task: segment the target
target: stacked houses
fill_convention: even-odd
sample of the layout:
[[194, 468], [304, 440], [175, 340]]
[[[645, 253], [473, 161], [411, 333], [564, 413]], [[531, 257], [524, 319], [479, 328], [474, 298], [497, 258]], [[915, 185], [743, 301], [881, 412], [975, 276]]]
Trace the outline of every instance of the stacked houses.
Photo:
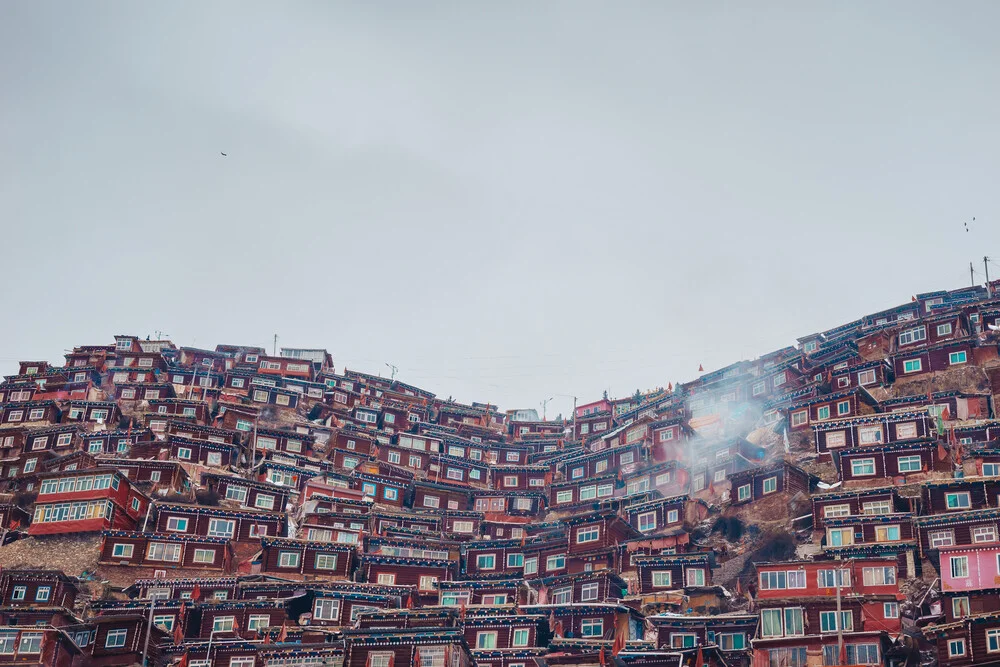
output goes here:
[[618, 399], [606, 396], [577, 406], [569, 419], [541, 420], [536, 411], [441, 399], [424, 387], [336, 366], [327, 350], [227, 345], [202, 350], [121, 334], [109, 344], [75, 346], [61, 365], [27, 360], [0, 387], [0, 665], [244, 667], [404, 667], [592, 665], [790, 667], [829, 665], [1000, 665], [1000, 422], [994, 418], [1000, 383], [1000, 301], [992, 285], [917, 295], [909, 302], [797, 340], [799, 344], [702, 374], [696, 380]]

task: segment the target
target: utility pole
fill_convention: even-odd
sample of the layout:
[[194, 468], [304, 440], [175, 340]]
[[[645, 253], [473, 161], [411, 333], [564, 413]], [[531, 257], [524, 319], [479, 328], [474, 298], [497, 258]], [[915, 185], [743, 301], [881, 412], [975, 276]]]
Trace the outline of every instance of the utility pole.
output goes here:
[[577, 399], [576, 395], [573, 398], [573, 414], [572, 418], [573, 432], [573, 438], [575, 441], [576, 435], [576, 421], [577, 417], [576, 413], [577, 405]]
[[976, 283], [975, 284], [974, 271], [973, 264], [974, 263], [970, 262], [970, 274], [971, 284], [974, 288]]
[[543, 421], [547, 421], [547, 403], [554, 399], [551, 397], [547, 399], [546, 399], [541, 402], [541, 404], [543, 408]]
[[398, 371], [398, 367], [390, 363], [386, 362], [385, 361], [385, 365], [391, 370], [391, 380], [394, 381], [395, 375], [396, 375]]
[[147, 663], [147, 658], [152, 626], [153, 624], [153, 616], [156, 600], [155, 596], [150, 602], [150, 606], [146, 629], [146, 635], [143, 649], [141, 665], [145, 667]]
[[983, 260], [984, 264], [985, 273], [986, 281], [987, 285], [990, 282], [988, 268], [988, 262], [989, 260], [988, 256], [984, 256]]
[[841, 595], [841, 583], [842, 569], [840, 565], [841, 561], [839, 555], [834, 562], [834, 575], [836, 586], [836, 621], [838, 644], [838, 653], [837, 661], [840, 662], [840, 656], [843, 654], [844, 648]]

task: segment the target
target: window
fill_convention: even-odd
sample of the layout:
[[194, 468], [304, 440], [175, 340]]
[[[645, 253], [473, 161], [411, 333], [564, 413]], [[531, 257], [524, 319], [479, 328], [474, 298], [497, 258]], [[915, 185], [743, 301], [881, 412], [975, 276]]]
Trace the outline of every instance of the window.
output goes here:
[[983, 476], [1000, 476], [1000, 463], [983, 463]]
[[958, 639], [952, 639], [948, 641], [948, 656], [952, 658], [965, 656], [966, 650], [965, 639], [960, 638]]
[[669, 588], [672, 584], [672, 576], [670, 571], [652, 571], [652, 586], [658, 588]]
[[591, 527], [586, 527], [578, 529], [576, 535], [576, 540], [577, 544], [580, 544], [599, 541], [600, 536], [600, 529], [596, 526]]
[[41, 586], [36, 591], [36, 595], [35, 600], [41, 602], [50, 600], [51, 591], [51, 587], [47, 586]]
[[551, 604], [568, 604], [572, 603], [573, 597], [573, 586], [565, 586], [565, 587], [554, 589], [551, 600]]
[[300, 554], [297, 552], [283, 551], [279, 553], [279, 567], [286, 568], [290, 568], [299, 567], [300, 559]]
[[523, 554], [507, 554], [506, 561], [507, 567], [511, 568], [522, 567], [523, 563]]
[[106, 634], [105, 648], [120, 648], [125, 646], [128, 632], [127, 629], [117, 629], [108, 631], [107, 636]]
[[894, 602], [888, 602], [883, 604], [883, 612], [884, 618], [890, 619], [891, 618], [899, 618], [899, 608], [898, 603]]
[[581, 636], [587, 638], [599, 638], [603, 637], [603, 619], [583, 619], [581, 622]]
[[491, 570], [495, 569], [495, 554], [481, 554], [476, 557], [477, 568], [483, 570]]
[[821, 588], [834, 588], [838, 586], [843, 587], [851, 587], [851, 581], [850, 570], [844, 569], [835, 570], [833, 569], [826, 569], [817, 571], [817, 585]]
[[787, 377], [785, 372], [782, 372], [776, 375], [775, 375], [772, 381], [772, 386], [776, 387], [780, 386], [786, 383]]
[[785, 634], [789, 636], [799, 636], [804, 634], [804, 616], [803, 609], [799, 607], [784, 608]]
[[970, 494], [967, 492], [959, 492], [957, 493], [950, 493], [946, 494], [946, 509], [967, 509], [971, 507]]
[[134, 545], [130, 544], [125, 544], [117, 543], [113, 545], [113, 557], [115, 558], [128, 559], [132, 557], [134, 549]]
[[922, 360], [918, 358], [904, 361], [904, 373], [909, 373], [918, 372], [922, 370]]
[[314, 604], [314, 618], [321, 620], [334, 621], [339, 619], [340, 609], [340, 600], [327, 598], [316, 598]]
[[844, 401], [841, 401], [836, 404], [838, 416], [842, 416], [850, 414], [850, 403], [849, 399]]
[[[820, 611], [821, 633], [835, 632], [838, 630], [837, 619], [837, 611]], [[841, 625], [840, 629], [847, 631], [853, 631], [853, 614], [849, 611], [841, 611]]]
[[975, 526], [972, 531], [973, 542], [976, 543], [993, 542], [997, 541], [996, 536], [996, 525]]
[[926, 339], [926, 331], [925, 327], [922, 326], [903, 331], [899, 335], [899, 345], [906, 345], [921, 341]]
[[432, 496], [426, 495], [423, 499], [423, 506], [427, 507], [436, 508], [440, 507], [440, 498], [436, 496]]
[[[34, 633], [22, 632], [18, 648], [18, 654], [35, 654], [41, 652], [41, 641], [44, 633]], [[124, 646], [124, 636], [122, 636], [121, 644], [115, 646]], [[126, 630], [111, 631], [114, 632], [119, 632], [128, 634]], [[112, 641], [110, 631], [108, 637], [108, 642]], [[106, 646], [111, 647], [115, 647], [108, 643]]]
[[764, 479], [763, 484], [763, 493], [767, 494], [775, 492], [777, 489], [777, 477], [775, 476]]
[[766, 571], [759, 574], [760, 588], [763, 590], [774, 590], [787, 588], [787, 576], [785, 571]]
[[529, 629], [515, 629], [512, 636], [512, 647], [524, 647], [528, 646], [529, 638]]
[[875, 538], [876, 542], [900, 541], [900, 527], [897, 525], [890, 525], [888, 526], [876, 526], [875, 533]]
[[472, 533], [473, 529], [473, 521], [453, 521], [453, 531], [456, 533], [463, 533], [467, 534]]
[[841, 546], [845, 546], [853, 544], [854, 532], [853, 528], [829, 528], [827, 531], [827, 545], [835, 547]]
[[953, 530], [946, 530], [930, 531], [928, 534], [929, 541], [932, 548], [945, 547], [954, 545], [954, 535]]
[[779, 637], [783, 635], [782, 622], [782, 609], [762, 609], [760, 613], [760, 621], [761, 625], [760, 630], [761, 636], [766, 638], [771, 637]]
[[823, 514], [824, 518], [833, 518], [847, 516], [851, 515], [850, 504], [841, 504], [839, 505], [828, 505], [823, 508]]
[[155, 561], [176, 562], [180, 561], [181, 545], [177, 544], [171, 544], [154, 542], [149, 544], [147, 552], [147, 560]]
[[989, 653], [1000, 651], [1000, 629], [992, 629], [987, 631], [987, 649]]
[[546, 570], [549, 571], [557, 570], [565, 568], [565, 555], [556, 555], [552, 556], [549, 556], [546, 561]]
[[958, 352], [953, 352], [949, 354], [949, 364], [954, 365], [965, 364], [967, 361], [967, 355], [966, 351], [960, 351]]
[[952, 610], [953, 616], [957, 619], [963, 618], [970, 615], [970, 599], [966, 595], [961, 597], [956, 597], [952, 599]]
[[952, 578], [965, 578], [969, 576], [968, 560], [968, 556], [953, 556], [949, 558], [950, 566], [950, 570]]
[[817, 409], [817, 420], [821, 421], [824, 420], [828, 420], [830, 417], [830, 406], [822, 406]]
[[686, 586], [705, 586], [705, 570], [701, 568], [689, 568], [686, 573]]
[[671, 648], [676, 648], [680, 649], [689, 648], [693, 648], [696, 644], [696, 634], [692, 633], [670, 633], [670, 640]]
[[320, 570], [335, 570], [337, 566], [337, 554], [317, 554], [315, 560], [315, 569]]
[[787, 573], [787, 583], [789, 589], [802, 589], [806, 588], [806, 570], [789, 570]]
[[858, 385], [865, 386], [876, 383], [876, 373], [874, 369], [870, 369], [868, 370], [861, 371], [857, 373], [858, 381]]
[[177, 452], [177, 459], [187, 460], [191, 460], [192, 449], [183, 447], [178, 447]]
[[875, 473], [875, 458], [865, 458], [863, 459], [852, 459], [851, 464], [852, 476], [858, 477], [861, 476], [873, 476]]
[[556, 495], [556, 504], [568, 503], [573, 501], [573, 493], [571, 489], [566, 491], [558, 491]]
[[895, 585], [896, 581], [896, 567], [888, 566], [886, 567], [867, 567], [863, 568], [863, 581], [865, 586]]
[[209, 520], [208, 536], [213, 537], [231, 538], [233, 536], [235, 529], [235, 520], [219, 519], [213, 518]]
[[248, 491], [247, 487], [227, 485], [225, 496], [226, 500], [232, 500], [242, 504], [246, 502]]
[[801, 411], [795, 412], [791, 415], [791, 426], [796, 427], [808, 423], [808, 413], [805, 409]]
[[476, 649], [495, 649], [497, 646], [497, 631], [481, 631], [477, 633], [476, 640]]
[[234, 627], [235, 617], [233, 616], [218, 616], [213, 619], [212, 631], [217, 633], [220, 632], [232, 632]]
[[536, 557], [524, 559], [524, 575], [532, 574], [536, 574], [538, 570], [538, 558]]
[[656, 513], [653, 511], [647, 512], [638, 515], [638, 530], [641, 532], [648, 532], [656, 529]]
[[918, 472], [922, 469], [921, 458], [919, 455], [912, 455], [900, 457], [897, 460], [898, 471], [901, 473], [912, 472]]
[[395, 573], [379, 573], [377, 576], [377, 583], [381, 585], [395, 585]]
[[15, 586], [11, 595], [12, 600], [24, 600], [26, 595], [26, 586]]
[[193, 559], [194, 563], [214, 564], [216, 553], [214, 549], [195, 549]]
[[381, 651], [377, 652], [369, 652], [366, 667], [392, 667], [394, 661], [395, 653], [392, 651], [388, 651], [384, 652]]
[[419, 577], [418, 589], [421, 591], [431, 591], [436, 590], [436, 586], [438, 579], [436, 576], [431, 576], [425, 575]]
[[187, 531], [188, 523], [188, 518], [173, 517], [169, 517], [167, 521], [166, 530], [174, 532], [183, 532]]

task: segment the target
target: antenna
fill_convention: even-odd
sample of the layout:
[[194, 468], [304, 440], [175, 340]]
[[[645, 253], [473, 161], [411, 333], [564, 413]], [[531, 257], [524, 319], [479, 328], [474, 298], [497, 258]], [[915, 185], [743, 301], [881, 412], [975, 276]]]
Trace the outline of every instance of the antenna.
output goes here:
[[274, 333], [273, 339], [273, 343], [272, 356], [277, 356], [276, 351], [276, 347], [278, 339], [278, 335]]
[[385, 362], [385, 364], [391, 371], [391, 380], [395, 380], [394, 379], [398, 371], [398, 367], [388, 362]]

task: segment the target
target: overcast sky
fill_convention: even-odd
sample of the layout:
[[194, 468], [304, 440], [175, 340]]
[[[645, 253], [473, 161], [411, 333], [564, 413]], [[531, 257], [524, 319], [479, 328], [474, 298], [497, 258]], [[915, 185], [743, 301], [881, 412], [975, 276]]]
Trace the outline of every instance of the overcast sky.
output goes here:
[[338, 366], [378, 373], [395, 363], [401, 378], [446, 396], [529, 408], [550, 397], [549, 416], [568, 411], [573, 393], [583, 401], [694, 378], [700, 362], [708, 370], [794, 343], [795, 338], [907, 300], [916, 292], [969, 285], [969, 262], [995, 253], [1000, 278], [1000, 39], [1000, 2], [864, 2], [643, 2], [51, 2], [9, 0], [0, 7], [0, 372], [14, 372], [17, 358], [59, 360], [66, 347], [110, 343], [115, 333], [166, 333], [178, 345], [250, 344], [327, 347]]

